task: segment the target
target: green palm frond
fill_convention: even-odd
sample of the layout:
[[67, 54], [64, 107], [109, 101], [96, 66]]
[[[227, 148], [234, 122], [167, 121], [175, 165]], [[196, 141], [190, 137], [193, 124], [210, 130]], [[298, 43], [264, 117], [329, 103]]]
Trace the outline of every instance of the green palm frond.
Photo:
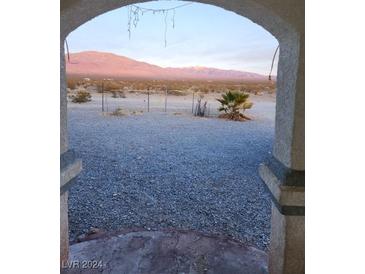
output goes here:
[[240, 92], [238, 91], [229, 91], [224, 94], [222, 94], [222, 98], [217, 99], [217, 100], [221, 105], [218, 110], [220, 111], [224, 111], [225, 113], [234, 114], [239, 114], [240, 109], [244, 110], [252, 107], [254, 103], [248, 102], [249, 94]]

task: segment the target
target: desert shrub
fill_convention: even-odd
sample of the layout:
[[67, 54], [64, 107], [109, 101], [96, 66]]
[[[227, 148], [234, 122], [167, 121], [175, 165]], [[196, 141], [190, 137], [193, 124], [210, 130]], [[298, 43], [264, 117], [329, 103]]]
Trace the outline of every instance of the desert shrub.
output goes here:
[[143, 111], [129, 111], [124, 109], [120, 107], [118, 107], [118, 108], [114, 110], [114, 111], [110, 113], [110, 115], [115, 116], [119, 116], [136, 115], [142, 115], [143, 113]]
[[249, 93], [250, 91], [247, 86], [242, 86], [239, 88], [240, 92], [245, 93]]
[[105, 81], [104, 84], [104, 91], [118, 91], [123, 89], [124, 85], [119, 82], [115, 81]]
[[118, 107], [118, 108], [114, 110], [114, 111], [110, 113], [110, 115], [117, 116], [126, 116], [127, 114], [127, 112], [120, 107]]
[[88, 91], [84, 90], [78, 90], [75, 95], [71, 96], [71, 98], [72, 102], [77, 103], [83, 103], [91, 101], [91, 95]]
[[150, 85], [147, 83], [143, 81], [138, 81], [133, 84], [133, 89], [140, 90], [138, 91], [145, 90], [146, 90], [150, 88]]
[[98, 86], [93, 84], [91, 84], [85, 87], [86, 91], [90, 92], [91, 93], [98, 92]]
[[200, 97], [197, 101], [197, 104], [195, 109], [194, 116], [197, 116], [202, 117], [206, 116], [207, 106], [207, 102], [206, 100], [203, 104], [202, 102], [202, 98], [204, 97]]
[[199, 92], [202, 93], [206, 94], [210, 92], [210, 88], [206, 86], [202, 86], [199, 88]]
[[67, 80], [68, 87], [74, 91], [83, 87], [92, 93], [96, 91], [101, 92], [101, 88], [104, 84], [104, 92], [112, 92], [110, 93], [121, 91], [140, 94], [147, 93], [149, 90], [150, 93], [160, 93], [164, 94], [167, 88], [169, 94], [180, 96], [186, 95], [190, 93], [195, 93], [199, 92], [204, 94], [215, 93], [221, 93], [239, 91], [252, 94], [269, 93], [274, 93], [276, 88], [276, 81], [262, 81], [258, 82], [242, 81], [218, 80], [220, 81], [192, 80], [156, 80], [132, 79], [126, 80], [110, 79], [106, 80], [98, 79], [72, 78]]
[[72, 89], [76, 89], [78, 85], [78, 81], [74, 79], [67, 79], [67, 88]]
[[125, 91], [111, 91], [112, 97], [115, 98], [126, 98], [126, 96], [124, 92]]
[[254, 93], [255, 95], [259, 95], [258, 94], [261, 90], [261, 88], [257, 86], [253, 87], [250, 88], [251, 93]]
[[184, 96], [188, 94], [184, 91], [178, 90], [169, 90], [168, 89], [167, 94], [171, 95], [180, 96]]
[[221, 99], [217, 99], [221, 104], [220, 108], [218, 110], [221, 112], [225, 112], [218, 117], [223, 118], [237, 121], [241, 121], [250, 120], [250, 118], [249, 118], [242, 113], [240, 113], [240, 111], [244, 112], [246, 109], [250, 109], [253, 105], [253, 103], [248, 101], [249, 95], [249, 94], [236, 91], [229, 91], [224, 94], [223, 94]]

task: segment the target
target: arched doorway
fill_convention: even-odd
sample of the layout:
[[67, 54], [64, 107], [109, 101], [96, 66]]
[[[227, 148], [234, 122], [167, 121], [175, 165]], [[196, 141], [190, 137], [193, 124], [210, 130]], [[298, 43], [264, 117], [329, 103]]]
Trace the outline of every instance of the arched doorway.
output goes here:
[[[198, 1], [200, 2], [215, 5], [243, 16], [262, 26], [276, 37], [280, 44], [281, 51], [278, 69], [277, 84], [277, 96], [275, 136], [273, 158], [260, 167], [260, 174], [272, 195], [273, 199], [272, 230], [272, 239], [270, 259], [270, 272], [275, 273], [304, 273], [304, 129], [304, 1], [267, 1], [261, 0], [233, 1], [215, 0], [213, 1]], [[69, 33], [87, 21], [103, 13], [129, 4], [142, 2], [141, 1], [95, 0], [66, 1], [61, 1], [61, 30], [60, 49], [61, 75], [61, 259], [66, 259], [68, 251], [67, 188], [81, 169], [81, 164], [68, 149], [67, 130], [67, 110], [64, 47], [64, 39]]]

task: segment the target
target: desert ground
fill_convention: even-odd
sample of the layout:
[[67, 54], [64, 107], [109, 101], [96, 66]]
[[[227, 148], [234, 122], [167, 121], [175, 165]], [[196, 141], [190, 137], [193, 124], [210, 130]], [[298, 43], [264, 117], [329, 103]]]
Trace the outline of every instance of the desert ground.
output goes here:
[[[147, 230], [179, 229], [201, 231], [207, 233], [227, 235], [242, 242], [267, 250], [269, 242], [271, 202], [258, 175], [258, 167], [271, 153], [274, 134], [275, 96], [271, 94], [251, 95], [250, 99], [255, 105], [244, 113], [253, 121], [240, 122], [230, 121], [217, 118], [219, 104], [216, 100], [220, 95], [216, 93], [206, 93], [201, 101], [208, 101], [209, 117], [200, 118], [192, 115], [192, 94], [181, 96], [167, 95], [167, 112], [165, 112], [165, 94], [155, 94], [150, 96], [150, 112], [147, 112], [147, 94], [139, 93], [126, 93], [126, 98], [112, 98], [111, 94], [106, 95], [105, 112], [102, 113], [101, 94], [94, 92], [90, 102], [80, 104], [68, 102], [68, 122], [70, 146], [77, 152], [83, 161], [83, 170], [76, 183], [70, 191], [69, 200], [70, 242], [75, 241], [92, 228], [96, 228], [107, 231], [139, 228]], [[123, 115], [110, 115], [117, 109], [121, 109]]]

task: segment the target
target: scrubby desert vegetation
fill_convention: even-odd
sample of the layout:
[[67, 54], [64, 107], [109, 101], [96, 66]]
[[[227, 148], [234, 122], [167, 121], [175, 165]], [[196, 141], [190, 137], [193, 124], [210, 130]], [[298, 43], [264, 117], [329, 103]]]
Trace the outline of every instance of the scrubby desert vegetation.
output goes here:
[[276, 90], [276, 84], [274, 81], [254, 82], [222, 81], [183, 80], [142, 80], [138, 79], [134, 80], [117, 80], [109, 79], [103, 80], [99, 79], [79, 78], [74, 78], [68, 77], [67, 84], [69, 92], [73, 92], [79, 88], [83, 88], [90, 92], [102, 92], [102, 91], [110, 93], [115, 97], [125, 97], [125, 93], [159, 94], [167, 92], [168, 95], [183, 96], [195, 93], [200, 93], [204, 94], [213, 93], [225, 93], [231, 91], [235, 91], [257, 95], [264, 94], [274, 94]]
[[81, 87], [81, 88], [76, 89], [74, 93], [69, 95], [69, 99], [70, 98], [72, 102], [77, 103], [83, 103], [91, 101], [92, 96], [91, 95], [86, 89]]

